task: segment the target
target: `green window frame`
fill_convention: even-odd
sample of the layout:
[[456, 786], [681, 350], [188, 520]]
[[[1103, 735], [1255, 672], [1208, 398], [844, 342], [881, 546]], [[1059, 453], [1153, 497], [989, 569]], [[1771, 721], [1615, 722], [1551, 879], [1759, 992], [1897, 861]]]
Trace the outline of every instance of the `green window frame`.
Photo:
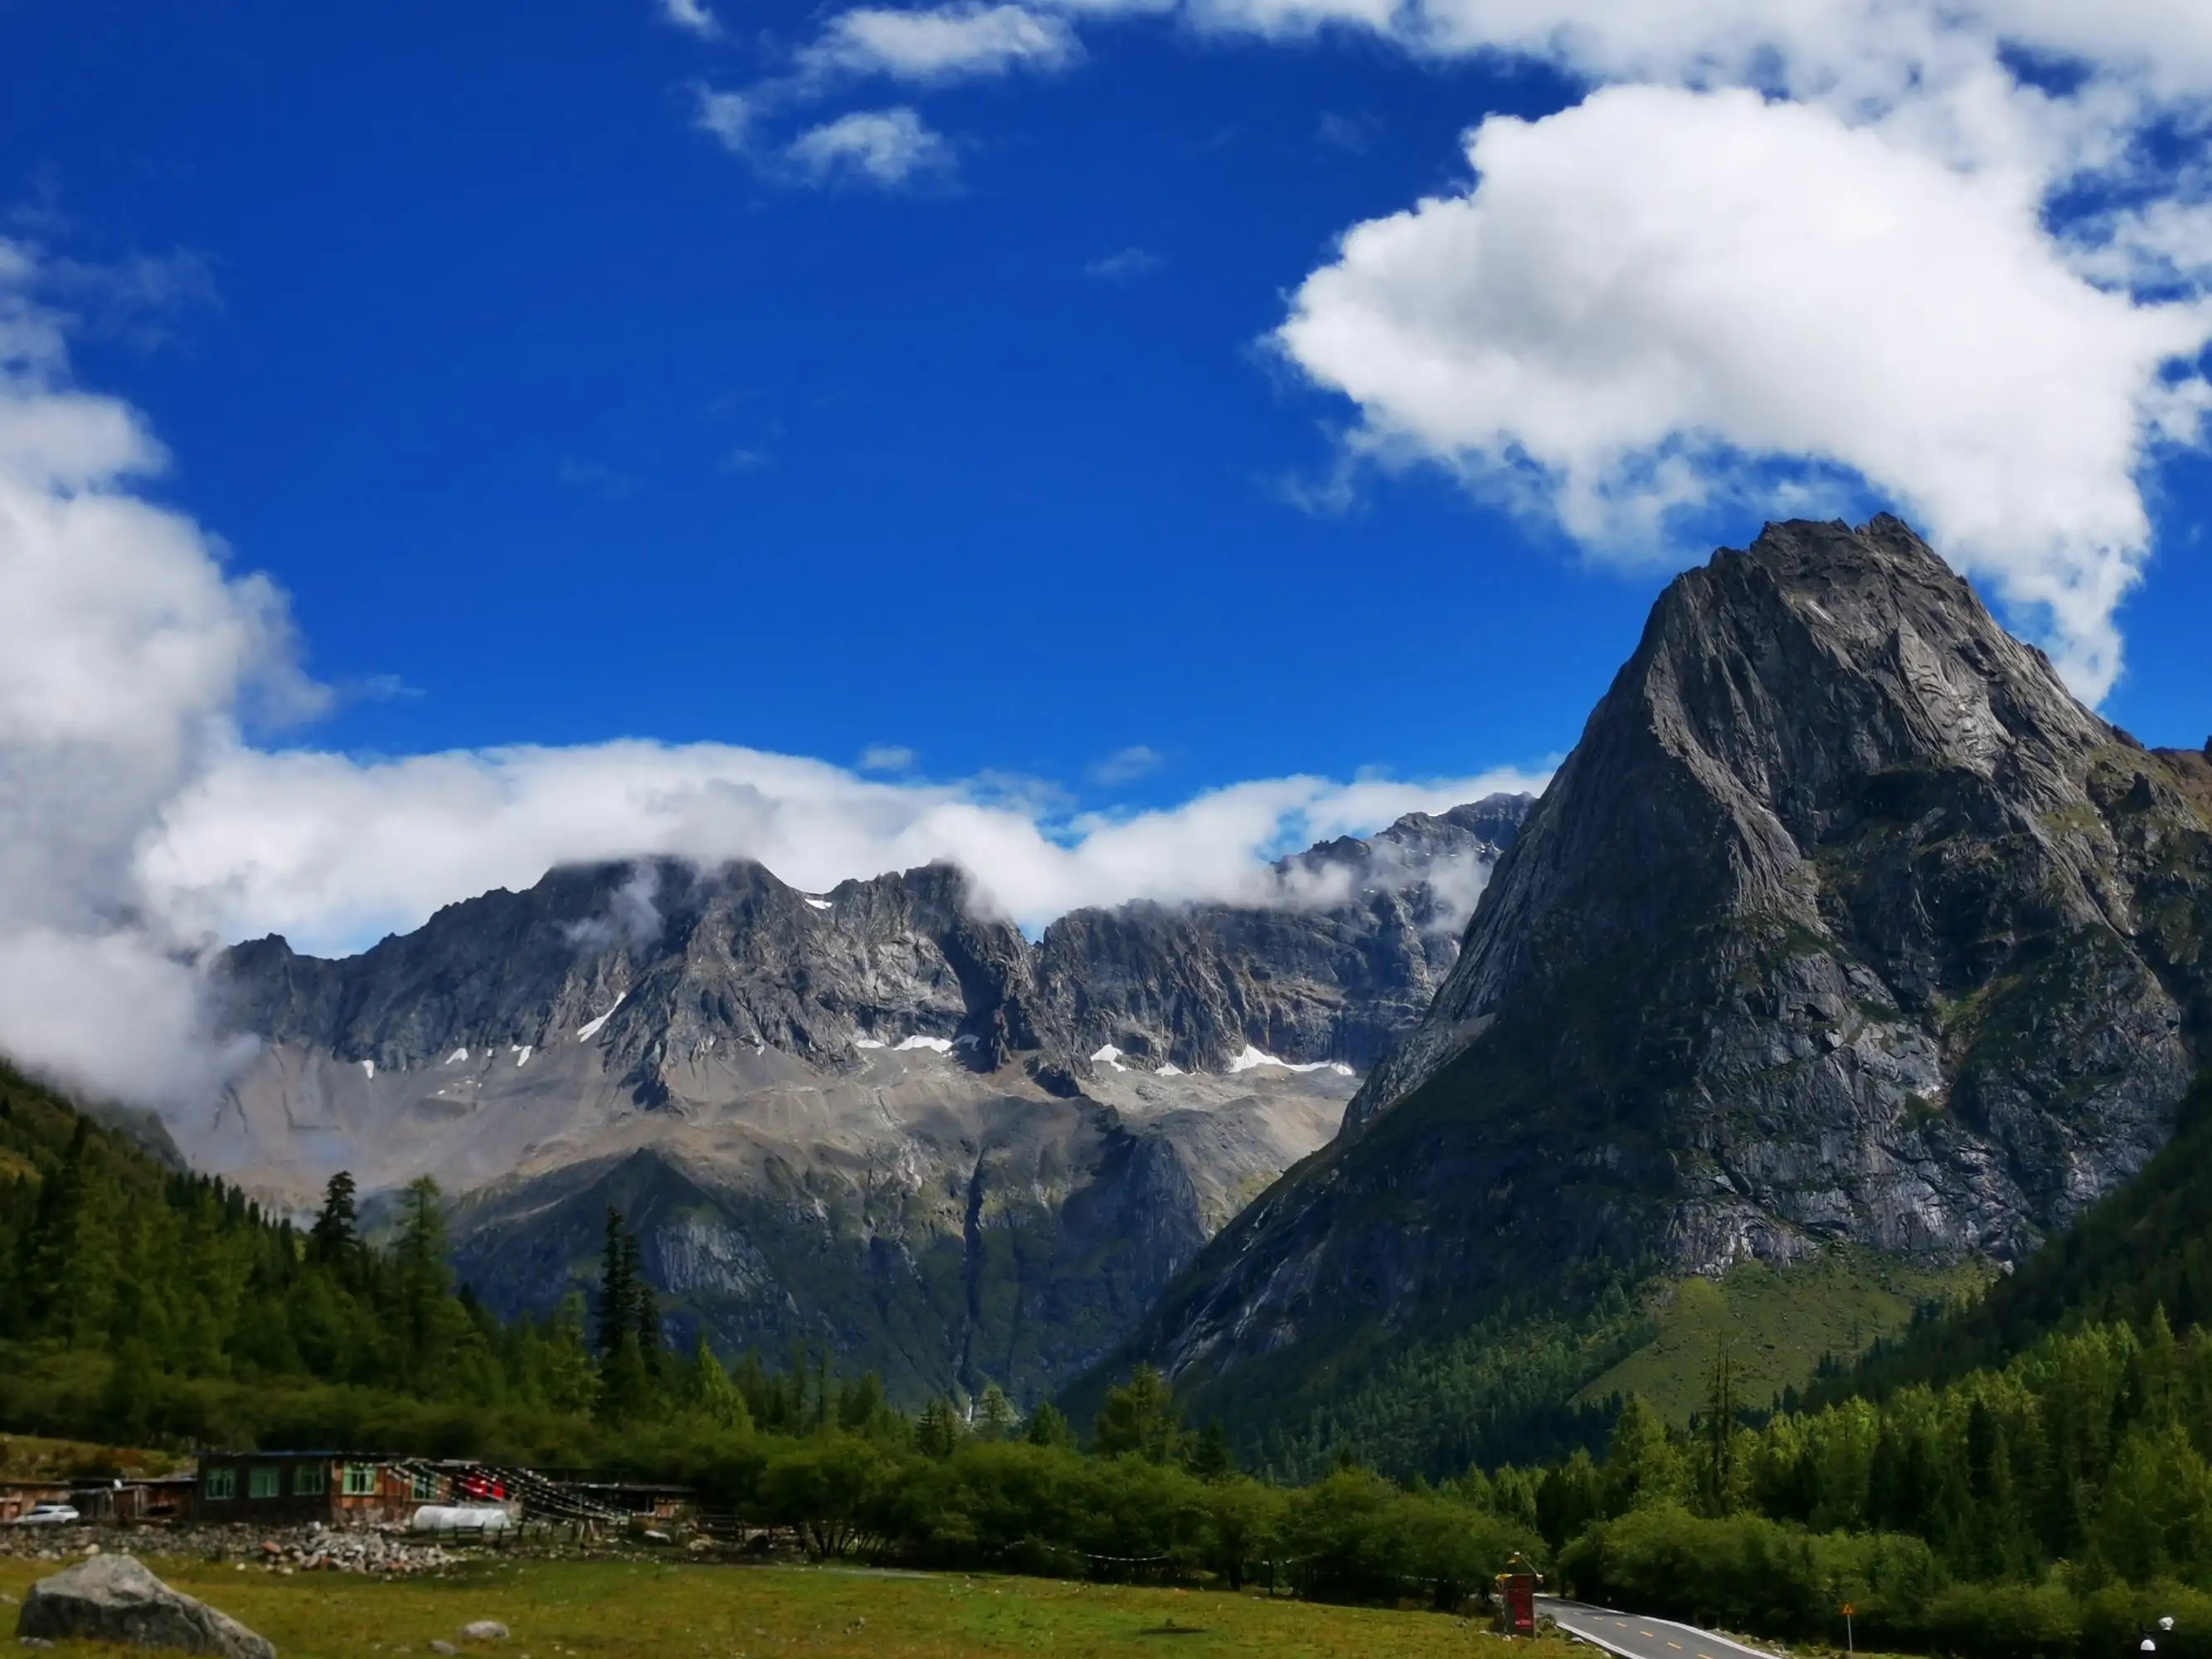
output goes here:
[[373, 1464], [350, 1463], [345, 1466], [343, 1479], [343, 1494], [349, 1497], [374, 1496], [379, 1490], [378, 1467]]
[[411, 1480], [411, 1497], [413, 1501], [422, 1503], [434, 1503], [438, 1494], [438, 1480], [436, 1475], [429, 1472], [418, 1470], [413, 1473]]
[[234, 1499], [236, 1493], [236, 1470], [232, 1468], [218, 1468], [204, 1471], [202, 1486], [203, 1496], [212, 1502]]
[[323, 1497], [327, 1492], [327, 1468], [319, 1462], [296, 1465], [294, 1471], [293, 1492], [296, 1497]]
[[252, 1499], [266, 1499], [278, 1498], [282, 1492], [282, 1468], [272, 1465], [256, 1465], [250, 1467], [248, 1473], [248, 1498]]

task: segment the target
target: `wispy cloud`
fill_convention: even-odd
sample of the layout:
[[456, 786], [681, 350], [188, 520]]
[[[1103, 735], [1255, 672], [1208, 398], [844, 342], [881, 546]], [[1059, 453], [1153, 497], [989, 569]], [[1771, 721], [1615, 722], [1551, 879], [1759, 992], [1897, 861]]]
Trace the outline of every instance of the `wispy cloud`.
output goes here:
[[598, 461], [563, 458], [559, 465], [558, 476], [562, 483], [614, 501], [624, 499], [635, 493], [638, 484], [633, 477]]
[[1013, 69], [1055, 70], [1080, 55], [1075, 34], [1065, 19], [1009, 3], [988, 5], [967, 3], [916, 9], [861, 7], [833, 17], [819, 38], [799, 56], [802, 73], [817, 76], [842, 73], [928, 81], [1003, 74]]
[[863, 5], [836, 15], [793, 57], [788, 72], [761, 80], [742, 90], [694, 86], [694, 125], [767, 173], [811, 183], [858, 180], [888, 187], [951, 168], [954, 148], [908, 106], [857, 111], [810, 126], [781, 146], [761, 139], [762, 123], [780, 113], [815, 106], [859, 79], [882, 78], [921, 85], [1063, 68], [1082, 55], [1077, 36], [1065, 16], [1007, 1], [956, 0], [951, 3], [911, 9]]
[[1085, 276], [1100, 280], [1124, 280], [1146, 275], [1162, 269], [1165, 262], [1162, 258], [1139, 247], [1129, 246], [1113, 254], [1089, 261], [1084, 268]]
[[1089, 769], [1088, 775], [1093, 782], [1108, 787], [1118, 786], [1158, 770], [1165, 758], [1158, 750], [1148, 745], [1136, 744], [1123, 748], [1094, 763]]
[[755, 99], [744, 93], [702, 85], [694, 86], [694, 125], [715, 137], [726, 149], [735, 154], [747, 154], [751, 147], [753, 125], [758, 112]]
[[708, 39], [718, 38], [722, 32], [719, 21], [701, 0], [660, 0], [660, 13], [665, 21], [695, 35]]
[[926, 176], [949, 172], [954, 162], [952, 147], [908, 106], [853, 112], [801, 133], [789, 146], [785, 155], [801, 175], [812, 183], [860, 182], [884, 188], [896, 188]]
[[1346, 114], [1336, 112], [1325, 112], [1316, 123], [1316, 141], [1322, 146], [1363, 156], [1372, 149], [1380, 132], [1380, 123], [1371, 116], [1363, 113]]
[[892, 744], [872, 744], [862, 750], [858, 762], [859, 769], [865, 772], [898, 773], [911, 770], [917, 758], [915, 751], [911, 747]]

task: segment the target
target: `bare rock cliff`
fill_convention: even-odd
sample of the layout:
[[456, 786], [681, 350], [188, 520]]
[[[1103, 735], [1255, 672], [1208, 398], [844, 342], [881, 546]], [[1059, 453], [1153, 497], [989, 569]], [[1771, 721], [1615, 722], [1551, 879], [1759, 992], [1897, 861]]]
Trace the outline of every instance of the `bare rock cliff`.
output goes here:
[[1382, 1334], [1440, 1332], [1568, 1260], [1713, 1274], [1748, 1256], [1780, 1263], [1837, 1241], [1932, 1259], [2015, 1257], [2142, 1165], [2169, 1133], [2172, 1108], [2212, 1047], [2212, 825], [2202, 757], [2151, 753], [2073, 699], [2041, 653], [2006, 635], [1965, 583], [1899, 520], [1782, 524], [1672, 583], [1577, 745], [1500, 862], [1431, 1008], [1361, 1086], [1338, 1137], [1216, 1239], [1150, 1322], [1138, 1344], [1201, 1390], [1264, 1355], [1273, 1373], [1315, 1373]]

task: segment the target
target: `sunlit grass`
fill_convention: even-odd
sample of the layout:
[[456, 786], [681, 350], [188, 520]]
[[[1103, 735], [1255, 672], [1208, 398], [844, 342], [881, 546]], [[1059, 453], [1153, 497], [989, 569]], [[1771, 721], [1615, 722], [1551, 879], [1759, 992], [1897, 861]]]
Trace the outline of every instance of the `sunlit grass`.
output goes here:
[[[681, 1656], [945, 1656], [1045, 1652], [1070, 1655], [1265, 1653], [1280, 1659], [1326, 1656], [1489, 1656], [1493, 1659], [1567, 1659], [1568, 1644], [1553, 1639], [1509, 1643], [1467, 1621], [1435, 1613], [1334, 1607], [1224, 1592], [1115, 1586], [990, 1576], [884, 1574], [848, 1570], [629, 1562], [493, 1562], [442, 1577], [391, 1581], [331, 1573], [279, 1577], [263, 1569], [149, 1559], [149, 1565], [175, 1587], [210, 1602], [270, 1639], [283, 1656], [384, 1659], [405, 1652], [427, 1659], [433, 1638], [460, 1644], [459, 1626], [485, 1618], [507, 1625], [513, 1635], [498, 1650], [510, 1659], [629, 1654]], [[0, 1589], [19, 1598], [56, 1564], [0, 1560]]]

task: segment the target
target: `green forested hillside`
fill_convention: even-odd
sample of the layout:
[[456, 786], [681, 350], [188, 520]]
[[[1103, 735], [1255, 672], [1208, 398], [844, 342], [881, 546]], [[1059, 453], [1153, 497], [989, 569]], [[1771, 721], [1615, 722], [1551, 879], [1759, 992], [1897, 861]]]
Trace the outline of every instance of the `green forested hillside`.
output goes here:
[[1413, 1492], [1354, 1467], [1290, 1492], [1238, 1474], [1220, 1431], [1191, 1432], [1158, 1375], [1143, 1371], [1104, 1395], [1085, 1447], [1049, 1406], [1024, 1423], [995, 1387], [972, 1402], [933, 1401], [912, 1419], [888, 1407], [879, 1379], [838, 1377], [822, 1354], [794, 1353], [771, 1365], [748, 1353], [732, 1368], [703, 1347], [687, 1359], [668, 1352], [635, 1235], [619, 1212], [607, 1213], [597, 1296], [541, 1322], [501, 1323], [451, 1286], [435, 1186], [410, 1188], [389, 1243], [373, 1247], [357, 1235], [349, 1182], [334, 1181], [319, 1218], [307, 1230], [263, 1213], [233, 1188], [174, 1170], [12, 1072], [0, 1077], [0, 1429], [143, 1444], [319, 1445], [629, 1470], [685, 1481], [708, 1504], [782, 1529], [814, 1554], [1091, 1576], [1211, 1577], [1232, 1587], [1261, 1572], [1316, 1598], [1462, 1605], [1515, 1549], [1538, 1547], [1533, 1521], [1487, 1503], [1490, 1486]]
[[340, 1183], [313, 1233], [264, 1213], [233, 1187], [173, 1169], [13, 1071], [0, 1071], [0, 1426], [127, 1440], [355, 1443], [389, 1436], [449, 1446], [561, 1440], [560, 1421], [590, 1410], [598, 1382], [575, 1307], [544, 1322], [496, 1323], [453, 1288], [435, 1186], [411, 1188], [389, 1249], [370, 1249], [354, 1226], [349, 1183]]
[[1530, 1476], [1510, 1472], [1492, 1482], [1495, 1504], [1511, 1496], [1556, 1548], [1558, 1572], [1580, 1593], [1645, 1611], [1790, 1636], [1836, 1638], [1836, 1608], [1850, 1601], [1869, 1644], [1973, 1656], [2085, 1656], [2131, 1646], [2140, 1622], [2169, 1613], [2179, 1621], [2163, 1656], [2212, 1654], [2212, 1339], [2208, 1218], [2212, 1218], [2212, 1075], [2191, 1091], [2174, 1141], [2141, 1175], [1981, 1297], [1923, 1316], [1907, 1337], [1821, 1384], [1812, 1404], [1766, 1415], [1748, 1398], [1724, 1344], [1708, 1351], [1703, 1410], [1685, 1427], [1632, 1395], [1600, 1458], [1577, 1455]]

